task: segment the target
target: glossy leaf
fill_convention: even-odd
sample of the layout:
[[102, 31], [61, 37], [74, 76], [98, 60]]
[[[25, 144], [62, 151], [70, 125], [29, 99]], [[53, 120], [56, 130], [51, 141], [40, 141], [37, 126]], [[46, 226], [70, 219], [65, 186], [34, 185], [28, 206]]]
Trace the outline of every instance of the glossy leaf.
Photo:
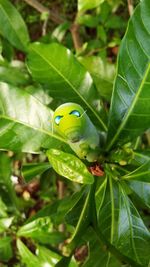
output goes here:
[[0, 0], [0, 25], [2, 25], [0, 32], [11, 44], [20, 50], [25, 51], [27, 50], [27, 48], [29, 41], [29, 36], [26, 25], [22, 18], [20, 14], [16, 9], [11, 3], [10, 1], [6, 0]]
[[22, 174], [25, 179], [26, 182], [28, 182], [35, 177], [41, 175], [42, 173], [50, 168], [51, 168], [50, 164], [46, 162], [40, 162], [38, 163], [34, 163], [24, 164], [22, 167]]
[[127, 195], [123, 185], [119, 184], [115, 182], [109, 176], [109, 182], [107, 185], [105, 196], [103, 199], [103, 203], [99, 212], [98, 220], [100, 229], [103, 229], [103, 233], [107, 240], [112, 244], [124, 255], [138, 264], [143, 265], [147, 265], [150, 259], [149, 253], [150, 249], [150, 234], [133, 204]]
[[150, 15], [150, 4], [149, 0], [143, 0], [139, 4], [129, 22], [128, 28], [124, 38], [121, 45], [118, 61], [118, 71], [117, 76], [115, 82], [111, 106], [110, 112], [109, 125], [107, 145], [108, 150], [112, 148], [117, 142], [121, 144], [131, 140], [142, 134], [145, 130], [149, 128], [150, 124], [150, 101], [149, 103], [150, 93], [149, 87], [150, 81], [150, 62], [149, 58], [150, 50], [150, 23], [149, 19]]
[[13, 221], [14, 217], [10, 217], [8, 218], [4, 218], [0, 219], [0, 233], [3, 233], [4, 231], [4, 230], [8, 229], [11, 225]]
[[[54, 267], [55, 265], [59, 260], [61, 258], [60, 255], [59, 255], [43, 246], [38, 246], [36, 252], [37, 257], [39, 258], [42, 263], [43, 261], [43, 265], [41, 266], [50, 267]], [[45, 262], [45, 266], [44, 264]]]
[[117, 259], [106, 250], [103, 244], [99, 242], [98, 238], [94, 231], [90, 228], [89, 228], [87, 232], [84, 235], [84, 239], [89, 245], [89, 254], [86, 260], [82, 266], [85, 267], [90, 267], [92, 266], [97, 267], [101, 266], [102, 267], [121, 267], [122, 265]]
[[91, 9], [92, 9], [98, 6], [104, 2], [104, 0], [91, 0], [93, 1], [89, 0], [78, 0], [78, 10], [81, 11], [85, 11]]
[[41, 267], [54, 267], [56, 263], [57, 263], [60, 258], [60, 256], [46, 248], [41, 246], [38, 246], [36, 250], [36, 255], [35, 255], [26, 247], [22, 241], [18, 239], [17, 242], [17, 247], [19, 251], [19, 253], [22, 259], [22, 262], [26, 264], [24, 265], [30, 267], [36, 267], [34, 266]]
[[50, 162], [55, 171], [62, 176], [66, 177], [67, 178], [72, 181], [79, 183], [88, 184], [92, 184], [94, 180], [93, 176], [91, 174], [88, 170], [87, 168], [81, 160], [75, 156], [71, 154], [66, 153], [56, 149], [52, 149], [47, 151], [47, 155]]
[[137, 181], [128, 181], [127, 185], [128, 183], [128, 185], [131, 189], [139, 198], [143, 203], [147, 205], [148, 208], [150, 208], [150, 183], [143, 182]]
[[48, 232], [52, 232], [53, 228], [53, 226], [50, 218], [48, 217], [42, 217], [44, 218], [39, 218], [21, 227], [17, 233], [18, 236], [32, 237], [36, 237], [38, 230], [40, 234], [41, 231], [42, 232], [43, 229]]
[[115, 75], [115, 67], [113, 64], [106, 62], [99, 57], [92, 56], [90, 57], [79, 58], [80, 61], [86, 68], [90, 73], [92, 77], [98, 91], [101, 97], [102, 97], [108, 101], [110, 101], [113, 87], [113, 82]]
[[123, 176], [123, 179], [130, 180], [128, 179], [133, 180], [137, 180], [145, 182], [149, 182], [150, 184], [150, 161], [147, 161], [149, 162], [143, 164], [139, 167], [134, 170], [135, 171], [130, 172]]
[[18, 236], [28, 237], [32, 238], [42, 244], [57, 244], [64, 241], [63, 240], [64, 238], [62, 233], [57, 232], [53, 230], [53, 225], [51, 220], [50, 217], [42, 217], [44, 218], [39, 218], [32, 221], [22, 226], [17, 233]]
[[12, 241], [12, 238], [10, 237], [1, 237], [0, 240], [0, 261], [7, 261], [11, 259], [13, 255], [12, 244], [11, 245]]
[[48, 89], [50, 95], [56, 99], [59, 99], [64, 102], [76, 102], [81, 104], [96, 125], [102, 129], [106, 131], [107, 128], [93, 104], [93, 100], [95, 99], [96, 95], [96, 90], [93, 84], [92, 79], [90, 75], [82, 65], [77, 61], [73, 55], [70, 50], [56, 43], [50, 44], [35, 43], [29, 46], [29, 52], [27, 61], [27, 65], [34, 79], [39, 82], [45, 85]]
[[36, 255], [35, 255], [27, 248], [22, 241], [18, 239], [17, 242], [17, 246], [20, 257], [21, 255], [21, 261], [26, 265], [24, 266], [33, 267], [42, 267], [39, 260]]
[[144, 164], [149, 162], [150, 160], [150, 151], [148, 150], [144, 150], [146, 151], [134, 151], [134, 155], [133, 153], [134, 156], [132, 162], [131, 160], [131, 164], [135, 165], [140, 166]]
[[56, 147], [60, 144], [59, 140], [64, 141], [52, 133], [52, 124], [51, 124], [53, 112], [40, 103], [38, 100], [26, 92], [15, 87], [1, 82], [0, 85], [0, 149], [10, 150], [15, 151], [20, 151], [34, 153], [38, 153], [44, 148]]

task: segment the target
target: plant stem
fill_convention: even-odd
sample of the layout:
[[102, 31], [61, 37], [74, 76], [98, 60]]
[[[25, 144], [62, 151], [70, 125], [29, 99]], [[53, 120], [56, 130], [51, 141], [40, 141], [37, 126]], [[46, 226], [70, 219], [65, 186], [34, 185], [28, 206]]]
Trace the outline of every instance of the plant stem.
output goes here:
[[[60, 199], [60, 200], [64, 198], [65, 190], [64, 182], [60, 180], [58, 180], [58, 199]], [[65, 230], [65, 225], [64, 224], [60, 224], [59, 226], [59, 230], [60, 232], [64, 232]]]
[[48, 15], [49, 19], [50, 19], [54, 22], [58, 24], [62, 23], [63, 21], [63, 19], [59, 17], [57, 13], [53, 11], [52, 13], [47, 7], [46, 7], [40, 3], [36, 0], [24, 0], [27, 4], [31, 6], [39, 12], [42, 13], [48, 13], [49, 17]]
[[133, 5], [133, 1], [131, 0], [127, 0], [128, 4], [128, 7], [129, 15], [132, 16], [134, 8]]
[[78, 12], [75, 18], [70, 29], [73, 41], [74, 47], [77, 53], [78, 52], [81, 50], [83, 44], [81, 39], [80, 36], [80, 31], [79, 33], [80, 29], [80, 26], [77, 21], [77, 19], [79, 15], [79, 14]]

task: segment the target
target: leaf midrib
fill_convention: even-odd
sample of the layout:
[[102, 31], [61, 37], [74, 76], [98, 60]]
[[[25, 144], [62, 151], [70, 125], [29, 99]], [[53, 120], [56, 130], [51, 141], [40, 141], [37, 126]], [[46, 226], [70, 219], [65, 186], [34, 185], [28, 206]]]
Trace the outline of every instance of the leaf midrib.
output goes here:
[[10, 118], [4, 115], [1, 115], [0, 117], [1, 119], [5, 119], [5, 120], [19, 124], [21, 124], [36, 131], [40, 132], [47, 135], [57, 139], [61, 141], [62, 142], [67, 143], [65, 140], [58, 136], [54, 134], [50, 134], [52, 133], [41, 128], [38, 128], [22, 121], [17, 120], [13, 118]]
[[134, 98], [132, 103], [125, 116], [124, 119], [120, 125], [117, 132], [116, 133], [109, 144], [108, 145], [106, 149], [106, 150], [110, 150], [113, 145], [115, 142], [120, 133], [123, 129], [123, 128], [127, 122], [128, 119], [133, 110], [139, 96], [142, 90], [144, 84], [147, 78], [150, 68], [150, 63], [148, 63], [148, 66], [145, 72], [144, 77]]
[[130, 219], [131, 215], [130, 209], [128, 204], [130, 203], [127, 203], [126, 196], [122, 188], [121, 189], [122, 194], [124, 197], [124, 202], [126, 209], [128, 217], [129, 224], [130, 228], [131, 239], [132, 247], [134, 253], [137, 261], [140, 262], [139, 259], [138, 255], [137, 254], [135, 245], [134, 240], [132, 227], [131, 218]]
[[107, 126], [105, 124], [94, 110], [90, 104], [89, 106], [89, 104], [76, 89], [75, 86], [74, 87], [72, 83], [70, 83], [70, 82], [56, 67], [43, 56], [38, 51], [32, 47], [32, 50], [40, 56], [43, 60], [47, 62], [47, 64], [51, 66], [51, 68], [55, 70], [58, 75], [64, 79], [64, 80], [75, 92], [82, 100], [86, 105], [93, 113], [103, 127], [104, 130], [107, 131]]

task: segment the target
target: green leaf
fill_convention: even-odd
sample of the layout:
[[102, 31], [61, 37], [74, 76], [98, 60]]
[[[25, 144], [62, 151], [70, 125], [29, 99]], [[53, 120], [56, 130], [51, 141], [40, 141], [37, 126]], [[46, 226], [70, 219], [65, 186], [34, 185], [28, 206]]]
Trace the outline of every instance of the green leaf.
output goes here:
[[7, 207], [4, 202], [3, 202], [1, 198], [0, 199], [0, 218], [7, 217]]
[[[0, 152], [0, 186], [3, 190], [4, 188], [4, 199], [3, 199], [7, 205], [8, 206], [14, 206], [16, 209], [17, 205], [17, 198], [14, 189], [14, 187], [11, 180], [11, 161], [9, 157], [3, 152]], [[0, 134], [1, 136], [1, 132]]]
[[14, 217], [10, 217], [8, 218], [4, 218], [0, 219], [0, 233], [2, 233], [2, 232], [10, 227], [13, 221]]
[[131, 189], [140, 199], [143, 203], [147, 205], [148, 208], [150, 208], [150, 184], [145, 182], [135, 181], [128, 181], [127, 185], [128, 183], [128, 185]]
[[55, 171], [59, 174], [74, 182], [86, 184], [92, 184], [94, 180], [93, 176], [91, 174], [88, 170], [87, 168], [81, 160], [75, 156], [71, 154], [66, 153], [56, 149], [52, 149], [47, 151], [47, 155], [50, 162]]
[[46, 232], [52, 232], [53, 228], [53, 225], [50, 218], [48, 217], [42, 217], [44, 218], [39, 218], [29, 223], [22, 226], [17, 233], [18, 236], [32, 237], [36, 237], [39, 231], [39, 234], [42, 233], [43, 229]]
[[89, 228], [87, 232], [85, 234], [83, 238], [89, 245], [89, 254], [86, 260], [82, 266], [85, 267], [92, 267], [90, 266], [99, 267], [121, 267], [122, 265], [114, 256], [110, 254], [108, 250], [106, 250], [103, 244], [99, 242], [97, 235], [95, 233], [92, 228]]
[[141, 165], [150, 161], [150, 151], [148, 150], [144, 150], [146, 151], [134, 151], [134, 155], [133, 153], [134, 156], [132, 162], [131, 160], [131, 164], [139, 166], [141, 166]]
[[55, 39], [56, 38], [58, 42], [62, 43], [60, 42], [62, 42], [64, 37], [66, 33], [69, 29], [70, 28], [70, 24], [69, 22], [65, 22], [61, 24], [56, 27], [52, 33], [51, 37]]
[[78, 11], [84, 11], [95, 8], [104, 2], [104, 0], [91, 0], [93, 1], [89, 0], [78, 0]]
[[36, 252], [36, 254], [40, 261], [43, 262], [43, 265], [41, 266], [45, 267], [43, 266], [48, 267], [54, 267], [55, 265], [60, 259], [61, 258], [60, 255], [59, 255], [54, 252], [50, 250], [45, 247], [41, 246], [38, 245]]
[[122, 177], [123, 179], [128, 180], [128, 179], [133, 180], [137, 180], [145, 182], [149, 182], [150, 184], [150, 161], [147, 161], [149, 162], [143, 164], [139, 167], [137, 168], [133, 171], [128, 173]]
[[149, 250], [150, 252], [150, 234], [148, 230], [144, 224], [132, 202], [130, 200], [126, 194], [123, 188], [120, 187], [119, 208], [119, 212], [118, 231], [118, 235], [117, 246], [121, 252], [130, 257], [143, 266], [147, 266], [148, 263], [150, 259]]
[[62, 233], [59, 233], [53, 230], [53, 225], [51, 221], [50, 217], [46, 216], [48, 217], [39, 218], [22, 226], [17, 233], [18, 236], [30, 237], [42, 244], [56, 244], [62, 242], [64, 238]]
[[20, 50], [25, 51], [27, 50], [27, 48], [29, 41], [29, 36], [26, 25], [22, 18], [20, 14], [16, 9], [11, 3], [10, 1], [6, 0], [0, 0], [0, 25], [2, 25], [2, 27], [0, 29], [0, 33], [14, 46]]
[[150, 84], [150, 61], [149, 57], [150, 51], [150, 4], [149, 0], [143, 0], [139, 4], [129, 22], [128, 28], [124, 38], [121, 45], [118, 61], [118, 71], [117, 76], [115, 82], [111, 106], [110, 112], [109, 125], [107, 145], [107, 150], [111, 149], [117, 142], [121, 144], [131, 140], [142, 134], [145, 130], [149, 128], [150, 124], [150, 100], [149, 102], [150, 94], [149, 86]]
[[11, 259], [13, 255], [13, 252], [11, 244], [12, 242], [12, 238], [10, 237], [1, 237], [0, 240], [0, 260], [5, 261], [7, 261]]
[[113, 181], [110, 174], [109, 175], [105, 196], [98, 215], [98, 220], [100, 229], [103, 229], [103, 233], [107, 240], [113, 245], [124, 255], [138, 264], [145, 266], [148, 264], [150, 257], [149, 258], [150, 244], [150, 234], [133, 204], [129, 198], [126, 193], [123, 185], [117, 182]]
[[0, 66], [0, 81], [4, 81], [3, 82], [9, 83], [16, 86], [22, 86], [26, 85], [29, 81], [29, 77], [28, 77], [27, 73], [25, 73], [24, 69], [20, 67], [14, 67], [9, 65], [7, 66]]
[[1, 149], [34, 153], [38, 153], [44, 148], [56, 147], [64, 140], [59, 137], [56, 137], [52, 132], [52, 118], [53, 114], [52, 110], [47, 108], [35, 98], [33, 97], [24, 90], [21, 90], [13, 86], [1, 82], [0, 85], [0, 149]]
[[40, 162], [38, 163], [34, 163], [24, 164], [22, 167], [22, 174], [25, 179], [26, 182], [28, 182], [36, 176], [41, 175], [42, 173], [50, 168], [51, 168], [50, 164], [46, 162]]
[[41, 267], [54, 267], [56, 263], [57, 263], [60, 258], [61, 257], [57, 254], [44, 247], [40, 246], [38, 246], [35, 253], [36, 253], [35, 255], [32, 253], [30, 251], [24, 244], [21, 240], [18, 239], [17, 242], [17, 247], [19, 251], [19, 253], [22, 259], [22, 262], [25, 263], [25, 266], [30, 267], [36, 267], [34, 266]]
[[79, 58], [80, 61], [86, 68], [90, 73], [92, 77], [98, 91], [101, 97], [102, 97], [108, 101], [110, 101], [113, 87], [113, 82], [115, 75], [115, 67], [114, 65], [103, 60], [99, 57], [94, 56], [90, 56], [90, 57]]
[[87, 112], [91, 119], [97, 126], [106, 131], [107, 128], [93, 104], [93, 101], [96, 97], [96, 90], [93, 84], [92, 79], [90, 75], [81, 64], [77, 61], [73, 55], [70, 50], [56, 43], [50, 44], [35, 43], [29, 46], [29, 52], [27, 60], [27, 65], [34, 79], [39, 82], [45, 85], [48, 89], [50, 95], [55, 99], [59, 99], [64, 102], [76, 102], [82, 105], [82, 106]]
[[17, 247], [23, 263], [27, 266], [30, 267], [42, 267], [38, 258], [37, 257], [37, 256], [30, 252], [30, 250], [26, 247], [22, 241], [18, 239], [17, 242]]

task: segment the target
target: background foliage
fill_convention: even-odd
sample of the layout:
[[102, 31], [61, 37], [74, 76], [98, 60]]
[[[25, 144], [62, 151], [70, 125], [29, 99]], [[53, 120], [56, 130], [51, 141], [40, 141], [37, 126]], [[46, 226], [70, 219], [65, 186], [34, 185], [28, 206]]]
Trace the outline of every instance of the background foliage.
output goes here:
[[[149, 231], [150, 207], [150, 153], [149, 149], [150, 141], [149, 129], [150, 121], [150, 92], [149, 88], [150, 80], [150, 63], [149, 59], [150, 49], [150, 0], [134, 1], [108, 0], [48, 1], [44, 0], [39, 3], [35, 0], [14, 1], [0, 0], [0, 182], [0, 266], [29, 267], [75, 267], [80, 266], [87, 267], [108, 266], [112, 267], [131, 266], [150, 266], [150, 235]], [[53, 112], [58, 105], [70, 101], [78, 103], [85, 109], [98, 130], [107, 133], [107, 139], [99, 160], [104, 172], [104, 176], [98, 177], [91, 174], [88, 169], [91, 165], [79, 159], [73, 152], [65, 140], [53, 134], [52, 123]]]

